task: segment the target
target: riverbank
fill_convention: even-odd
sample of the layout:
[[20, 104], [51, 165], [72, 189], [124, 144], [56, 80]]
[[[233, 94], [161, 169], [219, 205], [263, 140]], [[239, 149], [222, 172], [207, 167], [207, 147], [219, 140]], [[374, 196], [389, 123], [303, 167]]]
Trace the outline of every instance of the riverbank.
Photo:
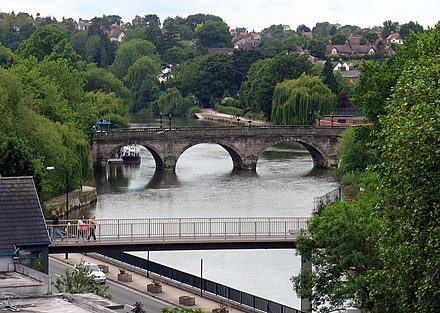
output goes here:
[[[272, 124], [262, 121], [253, 119], [251, 120], [242, 117], [238, 123], [237, 118], [236, 116], [218, 112], [212, 109], [203, 109], [202, 112], [196, 113], [195, 112], [195, 116], [199, 119], [202, 119], [212, 121], [235, 124], [237, 125], [239, 123], [243, 126], [250, 126], [254, 125], [259, 126], [267, 126]], [[251, 121], [250, 123], [248, 122]]]
[[52, 198], [44, 203], [44, 206], [48, 211], [55, 210], [61, 215], [64, 215], [66, 212], [66, 202], [68, 197], [68, 203], [69, 212], [73, 210], [78, 209], [82, 207], [87, 206], [97, 201], [97, 193], [95, 187], [87, 186], [83, 186], [79, 189], [76, 189], [69, 192], [67, 199], [65, 194]]

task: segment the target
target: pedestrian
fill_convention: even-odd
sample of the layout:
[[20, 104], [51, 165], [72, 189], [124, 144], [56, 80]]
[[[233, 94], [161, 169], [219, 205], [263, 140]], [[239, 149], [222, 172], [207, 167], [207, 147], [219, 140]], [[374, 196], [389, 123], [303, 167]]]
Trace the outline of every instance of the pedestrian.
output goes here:
[[81, 236], [81, 237], [85, 242], [84, 233], [88, 232], [87, 231], [87, 224], [85, 224], [84, 220], [83, 222], [84, 216], [80, 216], [78, 219], [77, 226], [77, 238], [76, 242], [78, 242], [79, 237]]
[[87, 239], [89, 242], [92, 237], [95, 242], [96, 240], [96, 233], [95, 235], [96, 227], [96, 218], [97, 217], [93, 216], [89, 219], [88, 223], [89, 229], [89, 235]]
[[59, 225], [59, 217], [56, 211], [57, 210], [52, 210], [52, 227], [50, 233], [50, 237], [51, 241], [55, 241], [55, 235], [59, 235], [61, 239], [61, 242], [64, 238], [64, 235], [60, 229], [58, 225]]

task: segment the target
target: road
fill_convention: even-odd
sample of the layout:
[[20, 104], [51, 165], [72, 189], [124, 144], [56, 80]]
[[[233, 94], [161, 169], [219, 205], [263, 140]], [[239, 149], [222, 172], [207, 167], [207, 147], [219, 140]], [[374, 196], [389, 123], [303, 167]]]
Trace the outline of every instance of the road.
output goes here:
[[[156, 313], [161, 313], [161, 308], [165, 307], [172, 308], [169, 304], [158, 299], [153, 298], [147, 295], [112, 281], [107, 280], [107, 284], [109, 287], [108, 291], [112, 296], [111, 301], [125, 305], [123, 309], [112, 309], [116, 312], [130, 312], [136, 302], [140, 302], [144, 305], [143, 307], [147, 312]], [[52, 281], [55, 282], [58, 277], [64, 275], [66, 267], [72, 269], [72, 267], [60, 261], [50, 257], [49, 269], [50, 267], [50, 274], [52, 277]], [[58, 292], [55, 289], [54, 292]]]

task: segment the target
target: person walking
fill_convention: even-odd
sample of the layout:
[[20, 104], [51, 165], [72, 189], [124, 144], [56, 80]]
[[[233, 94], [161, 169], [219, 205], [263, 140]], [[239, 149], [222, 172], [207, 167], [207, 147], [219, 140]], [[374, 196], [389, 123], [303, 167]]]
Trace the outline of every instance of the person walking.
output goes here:
[[93, 216], [88, 220], [89, 231], [89, 235], [87, 239], [89, 242], [92, 237], [95, 242], [96, 240], [96, 233], [95, 235], [96, 227], [96, 218], [97, 217]]
[[77, 238], [76, 242], [78, 242], [79, 237], [81, 236], [81, 237], [85, 242], [84, 234], [87, 230], [87, 224], [85, 224], [84, 220], [83, 222], [84, 216], [80, 216], [78, 219], [77, 226]]
[[58, 225], [59, 225], [59, 217], [56, 211], [57, 210], [52, 210], [52, 227], [50, 230], [50, 234], [49, 234], [51, 241], [55, 241], [55, 236], [58, 235], [60, 236], [62, 242], [64, 238], [64, 235], [60, 229]]

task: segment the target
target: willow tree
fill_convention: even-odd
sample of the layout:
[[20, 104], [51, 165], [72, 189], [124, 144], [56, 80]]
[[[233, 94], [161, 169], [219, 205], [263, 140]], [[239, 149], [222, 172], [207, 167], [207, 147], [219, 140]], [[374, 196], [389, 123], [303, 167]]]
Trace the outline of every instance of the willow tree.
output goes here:
[[320, 77], [307, 75], [301, 75], [298, 79], [285, 81], [276, 85], [272, 101], [272, 121], [274, 124], [289, 125], [302, 125], [309, 124], [313, 121], [314, 117], [323, 114], [328, 114], [334, 110], [336, 102], [336, 97], [332, 92], [322, 81]]

